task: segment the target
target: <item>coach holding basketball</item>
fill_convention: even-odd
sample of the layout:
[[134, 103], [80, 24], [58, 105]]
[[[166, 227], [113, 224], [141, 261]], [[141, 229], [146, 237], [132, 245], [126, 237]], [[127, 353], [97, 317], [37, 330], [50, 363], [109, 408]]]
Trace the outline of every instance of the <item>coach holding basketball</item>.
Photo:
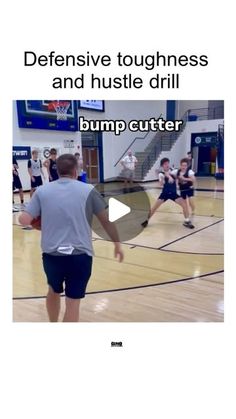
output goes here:
[[91, 274], [93, 253], [91, 224], [93, 215], [97, 216], [104, 229], [114, 243], [115, 249], [114, 254], [120, 262], [124, 259], [116, 226], [108, 220], [105, 201], [92, 185], [77, 181], [78, 173], [78, 165], [76, 157], [70, 154], [63, 154], [57, 160], [57, 169], [59, 176], [58, 180], [44, 185], [38, 188], [24, 211], [20, 215], [19, 220], [22, 225], [27, 226], [37, 217], [41, 216], [41, 241], [43, 264], [49, 286], [46, 303], [49, 318], [50, 322], [57, 322], [60, 310], [60, 296], [65, 284], [66, 306], [63, 322], [79, 322], [79, 315], [80, 299], [84, 298], [87, 284]]

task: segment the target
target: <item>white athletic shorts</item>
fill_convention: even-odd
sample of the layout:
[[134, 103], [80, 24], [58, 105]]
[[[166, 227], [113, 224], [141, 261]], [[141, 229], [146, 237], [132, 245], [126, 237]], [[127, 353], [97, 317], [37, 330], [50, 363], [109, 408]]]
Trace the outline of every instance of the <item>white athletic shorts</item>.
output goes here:
[[129, 169], [125, 169], [124, 173], [124, 177], [127, 179], [133, 179], [134, 177], [134, 170]]

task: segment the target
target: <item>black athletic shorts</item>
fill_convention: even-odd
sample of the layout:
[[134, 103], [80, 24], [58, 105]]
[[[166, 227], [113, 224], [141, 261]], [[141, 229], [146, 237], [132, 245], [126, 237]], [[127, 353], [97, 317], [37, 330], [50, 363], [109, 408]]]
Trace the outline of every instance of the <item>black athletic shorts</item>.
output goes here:
[[56, 293], [61, 293], [65, 290], [65, 295], [70, 298], [75, 299], [80, 299], [85, 297], [85, 293], [88, 281], [91, 275], [92, 267], [92, 257], [86, 254], [65, 255], [59, 256], [43, 253], [43, 264], [44, 270], [46, 274], [48, 283]]
[[53, 176], [51, 175], [52, 178], [50, 179], [49, 177], [49, 182], [52, 182], [57, 180], [60, 178], [57, 176]]
[[170, 199], [171, 200], [175, 201], [176, 199], [180, 198], [180, 194], [179, 196], [178, 194], [173, 192], [167, 193], [162, 192], [158, 198], [158, 199], [166, 201]]
[[22, 186], [20, 178], [18, 175], [13, 175], [13, 190], [18, 189], [22, 189]]
[[194, 189], [191, 188], [190, 190], [190, 188], [182, 191], [180, 191], [181, 195], [181, 196], [184, 200], [185, 199], [188, 197], [193, 197], [194, 195]]
[[36, 188], [42, 185], [43, 184], [42, 179], [42, 177], [40, 176], [34, 176], [35, 181], [32, 181], [32, 178], [31, 181], [31, 188]]

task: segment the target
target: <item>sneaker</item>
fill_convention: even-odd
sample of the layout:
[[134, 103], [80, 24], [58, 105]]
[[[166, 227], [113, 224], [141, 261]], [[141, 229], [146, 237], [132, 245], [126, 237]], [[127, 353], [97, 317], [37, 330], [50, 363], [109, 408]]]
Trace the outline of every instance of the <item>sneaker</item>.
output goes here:
[[183, 226], [187, 227], [188, 228], [193, 229], [196, 227], [190, 222], [192, 221], [184, 221]]
[[148, 220], [146, 220], [142, 223], [141, 224], [144, 228], [148, 226]]
[[14, 206], [13, 205], [13, 210], [12, 208], [13, 212], [19, 212], [19, 208], [18, 208]]

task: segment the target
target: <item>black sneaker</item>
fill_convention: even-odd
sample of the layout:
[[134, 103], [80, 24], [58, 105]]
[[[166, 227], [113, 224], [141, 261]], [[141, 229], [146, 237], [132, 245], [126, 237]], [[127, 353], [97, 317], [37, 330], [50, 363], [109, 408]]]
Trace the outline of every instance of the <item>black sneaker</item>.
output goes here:
[[183, 226], [187, 227], [188, 228], [193, 229], [196, 227], [190, 222], [192, 221], [184, 221]]
[[141, 224], [144, 228], [148, 226], [148, 220], [146, 220], [142, 223]]

